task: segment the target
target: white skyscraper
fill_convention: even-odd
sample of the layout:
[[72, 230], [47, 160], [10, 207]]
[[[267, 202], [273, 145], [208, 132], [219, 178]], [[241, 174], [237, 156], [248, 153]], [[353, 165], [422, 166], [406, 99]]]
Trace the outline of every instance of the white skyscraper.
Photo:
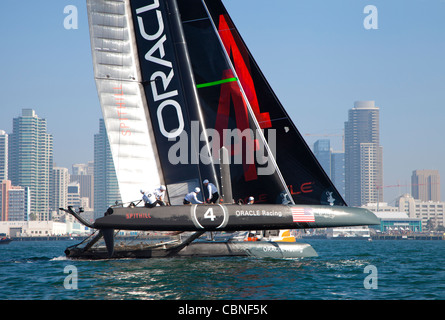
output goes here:
[[53, 178], [51, 196], [51, 209], [55, 211], [59, 211], [59, 208], [67, 208], [68, 202], [68, 198], [67, 194], [68, 190], [69, 176], [68, 169], [61, 167], [53, 167]]
[[13, 185], [25, 187], [29, 187], [31, 201], [30, 206], [31, 210], [31, 214], [40, 220], [49, 220], [50, 216], [50, 205], [49, 200], [53, 163], [53, 136], [47, 133], [46, 120], [38, 117], [33, 109], [23, 109], [21, 116], [13, 119], [13, 132], [9, 136], [9, 166], [8, 175]]
[[372, 202], [383, 201], [383, 190], [381, 187], [383, 183], [383, 173], [382, 148], [379, 142], [379, 108], [375, 106], [375, 101], [357, 101], [349, 112], [348, 120], [345, 124], [345, 181], [346, 201], [348, 205], [355, 206], [365, 205]]
[[0, 131], [0, 183], [4, 180], [8, 180], [8, 135], [5, 131], [1, 130]]

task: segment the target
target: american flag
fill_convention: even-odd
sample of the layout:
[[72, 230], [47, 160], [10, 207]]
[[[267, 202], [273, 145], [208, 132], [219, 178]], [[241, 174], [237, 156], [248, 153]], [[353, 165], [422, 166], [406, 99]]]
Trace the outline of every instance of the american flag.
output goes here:
[[296, 207], [292, 207], [291, 209], [293, 220], [293, 222], [315, 222], [314, 216], [311, 209]]

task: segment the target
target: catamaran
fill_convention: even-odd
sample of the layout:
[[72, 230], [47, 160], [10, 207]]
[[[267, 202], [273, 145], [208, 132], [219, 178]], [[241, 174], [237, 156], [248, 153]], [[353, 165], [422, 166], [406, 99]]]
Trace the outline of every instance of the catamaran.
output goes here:
[[[221, 0], [87, 0], [95, 80], [114, 163], [123, 205], [113, 206], [93, 222], [88, 222], [73, 208], [64, 209], [85, 225], [99, 232], [86, 243], [66, 248], [67, 257], [94, 259], [132, 257], [136, 258], [186, 256], [229, 256], [244, 255], [280, 257], [308, 257], [318, 255], [309, 244], [283, 241], [196, 241], [204, 232], [321, 228], [380, 224], [375, 215], [366, 209], [349, 207], [322, 168], [271, 88], [240, 35]], [[118, 230], [192, 232], [184, 241], [174, 241], [120, 249], [115, 245], [114, 236]], [[184, 196], [198, 187], [204, 191], [202, 183], [206, 178], [215, 184], [221, 195], [220, 203], [183, 205]], [[153, 190], [161, 185], [166, 185], [166, 196], [170, 205], [148, 208], [132, 205], [140, 189]], [[94, 246], [103, 237], [106, 247]], [[255, 204], [246, 204], [248, 197], [255, 197]]]

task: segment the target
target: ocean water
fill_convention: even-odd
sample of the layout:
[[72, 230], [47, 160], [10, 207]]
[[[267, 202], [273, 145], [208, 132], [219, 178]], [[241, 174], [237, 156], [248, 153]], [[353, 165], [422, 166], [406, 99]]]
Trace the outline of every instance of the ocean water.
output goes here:
[[222, 300], [387, 300], [445, 300], [445, 241], [408, 241], [306, 240], [318, 253], [320, 257], [303, 259], [264, 259], [248, 257], [202, 258], [179, 258], [134, 260], [74, 261], [65, 258], [64, 249], [77, 241], [36, 241], [22, 242], [14, 241], [7, 245], [0, 245], [0, 300], [113, 300], [117, 299], [130, 300]]

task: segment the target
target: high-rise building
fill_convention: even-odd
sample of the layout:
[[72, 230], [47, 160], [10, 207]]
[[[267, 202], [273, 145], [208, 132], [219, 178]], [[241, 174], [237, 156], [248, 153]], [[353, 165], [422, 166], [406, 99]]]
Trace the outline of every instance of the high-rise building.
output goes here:
[[83, 208], [94, 208], [94, 173], [93, 160], [87, 163], [75, 164], [72, 167], [72, 173], [70, 176], [70, 182], [75, 182], [79, 183], [80, 187], [80, 198], [86, 198], [87, 200], [86, 206]]
[[8, 180], [8, 135], [5, 131], [1, 130], [0, 131], [0, 183], [4, 180]]
[[0, 221], [28, 221], [30, 208], [30, 195], [28, 187], [14, 186], [12, 185], [10, 180], [3, 180], [0, 185]]
[[115, 204], [116, 201], [121, 202], [120, 192], [114, 164], [103, 118], [99, 120], [99, 133], [94, 135], [94, 206], [95, 218], [102, 217], [109, 206]]
[[88, 175], [88, 164], [83, 163], [79, 163], [77, 164], [73, 164], [72, 167], [72, 175]]
[[340, 195], [345, 199], [345, 174], [344, 155], [344, 151], [333, 151], [330, 146], [330, 139], [320, 139], [315, 142], [313, 148], [314, 154], [322, 167], [333, 183]]
[[[71, 182], [68, 184], [67, 195], [67, 204], [68, 206], [72, 206], [74, 210], [76, 210], [83, 206], [81, 204], [80, 191], [80, 187], [79, 183], [75, 182]], [[66, 215], [65, 218], [65, 222], [75, 222], [75, 221], [74, 217], [70, 215]]]
[[9, 136], [9, 166], [8, 175], [13, 185], [28, 187], [30, 192], [30, 214], [34, 216], [39, 220], [50, 220], [50, 205], [49, 201], [50, 187], [53, 171], [53, 136], [47, 133], [46, 120], [38, 117], [33, 109], [23, 109], [21, 116], [13, 119], [13, 132]]
[[424, 201], [440, 201], [440, 176], [438, 170], [415, 170], [412, 174], [411, 183], [412, 195], [414, 199], [418, 199]]
[[[50, 204], [53, 211], [59, 211], [59, 208], [67, 208], [68, 202], [67, 194], [68, 190], [69, 176], [68, 169], [63, 167], [53, 167], [53, 180], [51, 190]], [[62, 212], [58, 212], [59, 214]]]
[[328, 139], [319, 139], [321, 140], [317, 140], [314, 144], [313, 150], [316, 157], [318, 161], [328, 176], [331, 177], [331, 155], [330, 140]]
[[29, 221], [30, 205], [30, 196], [29, 187], [14, 186], [13, 185], [9, 191], [9, 214], [8, 221]]
[[76, 209], [77, 209], [81, 206], [80, 187], [79, 183], [75, 182], [70, 182], [68, 185], [68, 189], [67, 198], [68, 206], [72, 206]]
[[383, 201], [383, 190], [381, 187], [383, 183], [383, 163], [382, 159], [383, 151], [379, 139], [379, 108], [375, 106], [375, 101], [356, 101], [353, 109], [349, 109], [348, 120], [345, 124], [345, 184], [346, 202], [352, 206], [359, 206], [380, 201]]
[[7, 180], [3, 180], [1, 181], [0, 190], [0, 221], [8, 221], [9, 215], [9, 190], [11, 187], [11, 181]]
[[345, 198], [345, 156], [344, 152], [335, 151], [331, 153], [331, 175], [330, 177], [333, 183], [344, 200]]

